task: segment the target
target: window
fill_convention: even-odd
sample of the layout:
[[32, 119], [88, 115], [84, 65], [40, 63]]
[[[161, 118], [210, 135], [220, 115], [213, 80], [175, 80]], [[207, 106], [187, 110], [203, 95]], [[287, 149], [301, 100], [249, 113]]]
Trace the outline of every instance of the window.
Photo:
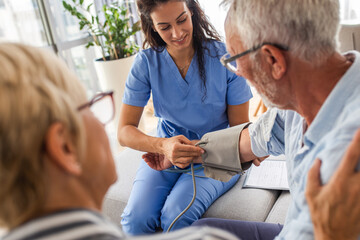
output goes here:
[[[57, 37], [58, 42], [62, 42], [69, 41], [82, 38], [86, 38], [89, 34], [85, 31], [80, 31], [79, 28], [78, 20], [67, 12], [65, 12], [62, 4], [62, 0], [58, 0], [56, 1], [50, 1], [46, 4], [48, 12], [51, 12], [48, 15], [50, 21], [54, 27], [54, 35], [56, 39]], [[84, 1], [86, 5], [90, 4], [92, 1], [88, 0]], [[73, 1], [70, 0], [65, 0], [69, 3]]]
[[4, 0], [0, 0], [0, 8], [4, 8], [5, 6]]
[[[38, 47], [52, 48], [52, 50], [65, 60], [69, 68], [73, 70], [86, 87], [88, 96], [92, 95], [100, 89], [96, 73], [93, 66], [93, 62], [95, 58], [100, 57], [97, 47], [86, 49], [85, 46], [91, 38], [85, 29], [80, 31], [77, 19], [64, 10], [61, 0], [52, 1], [48, 0], [0, 0], [0, 41], [6, 41], [19, 42]], [[99, 10], [103, 4], [113, 2], [108, 0], [84, 0], [86, 4], [94, 3]], [[134, 9], [134, 3], [129, 3], [131, 8]], [[70, 0], [65, 0], [68, 2], [73, 2]]]
[[[70, 68], [74, 71], [85, 86], [87, 91], [87, 95], [90, 96], [100, 90], [96, 73], [94, 72], [93, 61], [96, 57], [95, 48], [86, 49], [85, 46], [90, 39], [89, 35], [85, 29], [80, 32], [78, 20], [63, 9], [62, 0], [54, 1], [37, 0], [43, 4], [43, 13], [46, 18], [44, 23], [49, 25], [49, 31], [51, 34], [54, 46], [56, 51], [67, 63]], [[85, 4], [90, 4], [93, 0], [85, 0]], [[70, 0], [65, 1], [70, 2]]]
[[12, 41], [21, 42], [39, 47], [43, 47], [49, 44], [47, 40], [44, 27], [43, 27], [38, 6], [35, 0], [20, 0], [16, 1], [6, 0], [0, 0], [0, 41]]
[[340, 0], [340, 15], [342, 22], [342, 23], [349, 24], [359, 24], [360, 22], [360, 1], [358, 0]]

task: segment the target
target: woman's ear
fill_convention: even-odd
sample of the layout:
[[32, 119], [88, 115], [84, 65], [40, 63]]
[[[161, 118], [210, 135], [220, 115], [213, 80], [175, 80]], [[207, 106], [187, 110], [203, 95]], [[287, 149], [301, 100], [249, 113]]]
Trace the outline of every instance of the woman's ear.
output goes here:
[[48, 129], [45, 138], [46, 154], [49, 160], [53, 162], [57, 166], [65, 172], [69, 174], [76, 175], [80, 175], [82, 171], [80, 163], [78, 158], [76, 149], [70, 134], [68, 130], [63, 123], [57, 122], [51, 125]]
[[286, 62], [285, 56], [282, 51], [278, 48], [274, 46], [270, 45], [264, 45], [261, 49], [261, 51], [265, 57], [265, 61], [269, 64], [271, 69], [271, 73], [274, 79], [278, 80], [282, 78], [284, 76], [287, 67]]

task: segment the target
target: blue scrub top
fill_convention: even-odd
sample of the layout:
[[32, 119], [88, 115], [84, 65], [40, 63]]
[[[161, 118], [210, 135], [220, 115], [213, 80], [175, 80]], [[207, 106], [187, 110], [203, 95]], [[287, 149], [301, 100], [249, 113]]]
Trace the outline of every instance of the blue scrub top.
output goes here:
[[247, 102], [252, 96], [251, 91], [244, 78], [240, 77], [224, 68], [219, 60], [226, 52], [225, 44], [212, 40], [203, 44], [209, 49], [204, 51], [204, 62], [206, 74], [206, 97], [204, 100], [204, 87], [199, 73], [196, 52], [193, 58], [184, 80], [175, 63], [165, 48], [162, 52], [158, 52], [150, 48], [139, 52], [136, 57], [127, 79], [123, 99], [123, 103], [134, 106], [144, 107], [147, 103], [152, 91], [155, 116], [159, 118], [157, 132], [157, 137], [170, 137], [178, 135], [185, 135], [189, 140], [199, 139], [207, 132], [223, 129], [229, 126], [227, 114], [227, 104], [232, 105], [238, 105]]

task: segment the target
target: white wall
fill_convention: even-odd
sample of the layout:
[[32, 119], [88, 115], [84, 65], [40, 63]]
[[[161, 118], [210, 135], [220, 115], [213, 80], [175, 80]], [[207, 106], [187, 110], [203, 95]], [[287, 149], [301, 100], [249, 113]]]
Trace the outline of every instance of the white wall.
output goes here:
[[225, 40], [224, 23], [227, 11], [224, 8], [224, 6], [219, 6], [222, 1], [223, 0], [199, 0], [199, 2], [205, 13], [209, 18], [212, 24], [216, 29], [222, 38], [223, 42]]
[[340, 0], [340, 14], [342, 21], [342, 23], [349, 24], [359, 24], [360, 22], [360, 1], [358, 0]]

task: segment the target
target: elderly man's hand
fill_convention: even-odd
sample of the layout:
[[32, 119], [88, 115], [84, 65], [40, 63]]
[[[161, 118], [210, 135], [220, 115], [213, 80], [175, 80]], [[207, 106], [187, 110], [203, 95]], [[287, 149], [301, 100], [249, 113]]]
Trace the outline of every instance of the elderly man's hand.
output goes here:
[[343, 159], [339, 167], [328, 183], [322, 186], [320, 182], [320, 170], [321, 162], [318, 158], [309, 172], [307, 181], [306, 196], [310, 210], [312, 219], [314, 225], [315, 237], [317, 240], [324, 239], [358, 239], [360, 232], [360, 173], [355, 170], [358, 163], [360, 155], [360, 130], [358, 130]]
[[266, 156], [264, 157], [260, 157], [256, 158], [251, 162], [256, 166], [260, 166], [261, 162], [262, 162], [267, 158], [270, 156]]

